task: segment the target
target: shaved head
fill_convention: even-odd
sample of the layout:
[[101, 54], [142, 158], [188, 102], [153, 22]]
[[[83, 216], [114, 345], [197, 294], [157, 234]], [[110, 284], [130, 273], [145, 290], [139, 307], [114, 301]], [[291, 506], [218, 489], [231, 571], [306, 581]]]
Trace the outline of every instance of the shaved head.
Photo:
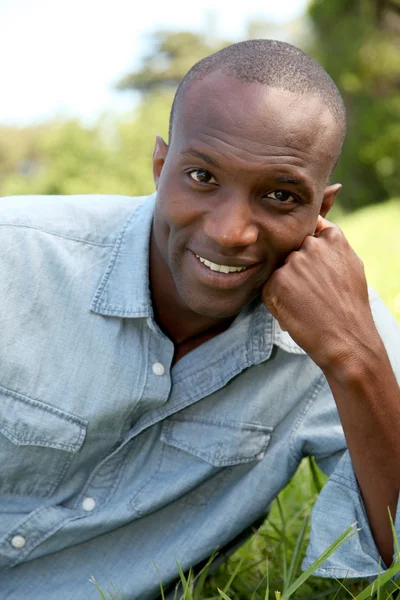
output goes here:
[[173, 135], [173, 129], [181, 101], [192, 82], [204, 79], [211, 74], [219, 71], [223, 74], [243, 82], [254, 83], [259, 83], [269, 87], [285, 90], [301, 96], [316, 96], [320, 97], [333, 116], [337, 126], [339, 141], [339, 155], [346, 131], [346, 112], [342, 97], [333, 80], [317, 61], [294, 46], [280, 41], [263, 39], [246, 41], [231, 45], [201, 60], [192, 67], [181, 82], [176, 92], [170, 116], [169, 136], [170, 142]]

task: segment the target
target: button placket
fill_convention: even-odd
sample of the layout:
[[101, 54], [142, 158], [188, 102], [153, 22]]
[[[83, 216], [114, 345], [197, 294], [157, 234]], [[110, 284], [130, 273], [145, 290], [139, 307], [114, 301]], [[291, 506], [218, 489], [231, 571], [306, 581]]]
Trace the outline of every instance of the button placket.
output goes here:
[[155, 375], [160, 376], [164, 375], [165, 371], [165, 368], [163, 364], [159, 362], [155, 362], [152, 366], [152, 370]]
[[27, 542], [27, 541], [25, 537], [21, 535], [16, 535], [12, 537], [11, 541], [11, 545], [16, 549], [21, 549], [25, 547]]
[[95, 509], [96, 505], [96, 501], [94, 498], [90, 497], [85, 497], [82, 502], [82, 509], [87, 512], [91, 512]]

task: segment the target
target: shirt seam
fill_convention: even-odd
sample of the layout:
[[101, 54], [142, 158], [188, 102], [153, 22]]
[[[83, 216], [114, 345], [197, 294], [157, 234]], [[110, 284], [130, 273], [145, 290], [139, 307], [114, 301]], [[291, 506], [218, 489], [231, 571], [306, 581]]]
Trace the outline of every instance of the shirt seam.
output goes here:
[[299, 462], [304, 458], [303, 454], [297, 450], [295, 442], [295, 437], [299, 428], [304, 420], [307, 414], [318, 397], [320, 392], [324, 385], [325, 377], [322, 373], [321, 375], [314, 384], [310, 392], [310, 396], [303, 409], [298, 416], [292, 428], [292, 431], [290, 435], [290, 441], [289, 446], [292, 456]]
[[[121, 250], [121, 247], [125, 237], [128, 228], [136, 213], [135, 209], [130, 215], [126, 221], [123, 228], [112, 246], [113, 250], [107, 268], [97, 289], [92, 302], [92, 308], [99, 309], [102, 304], [108, 306], [108, 310], [110, 310], [110, 306], [107, 301], [108, 293], [107, 295], [106, 286], [107, 286]], [[107, 298], [101, 300], [103, 294], [105, 294]]]
[[[209, 369], [209, 365], [207, 364], [200, 370], [195, 371], [190, 373], [183, 373], [179, 376], [174, 378], [174, 385], [179, 384], [186, 379], [194, 376], [199, 377], [205, 371]], [[227, 357], [236, 355], [237, 349], [232, 349], [234, 350], [229, 350], [225, 353], [220, 356], [218, 360], [214, 364], [215, 366], [226, 359]], [[248, 354], [248, 350], [246, 347], [246, 352], [247, 356], [244, 362], [243, 369], [239, 372], [241, 372], [250, 366]], [[236, 369], [231, 369], [229, 377], [233, 376], [230, 374], [235, 374]]]
[[23, 224], [16, 224], [4, 222], [0, 222], [0, 227], [21, 228], [31, 229], [37, 231], [61, 238], [86, 244], [99, 247], [113, 247], [115, 242], [104, 243], [91, 241], [89, 240], [71, 236], [39, 227]]

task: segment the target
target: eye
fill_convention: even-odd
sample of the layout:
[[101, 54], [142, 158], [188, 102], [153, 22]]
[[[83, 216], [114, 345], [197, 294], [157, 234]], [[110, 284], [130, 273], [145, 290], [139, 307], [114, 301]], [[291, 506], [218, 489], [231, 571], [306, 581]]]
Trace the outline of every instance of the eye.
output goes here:
[[193, 180], [198, 183], [207, 184], [217, 184], [217, 182], [213, 176], [212, 177], [211, 173], [206, 170], [202, 169], [197, 169], [189, 172], [189, 177]]
[[296, 201], [296, 199], [292, 194], [287, 191], [283, 190], [274, 190], [265, 195], [267, 196], [265, 197], [271, 198], [281, 203], [289, 203], [295, 201]]

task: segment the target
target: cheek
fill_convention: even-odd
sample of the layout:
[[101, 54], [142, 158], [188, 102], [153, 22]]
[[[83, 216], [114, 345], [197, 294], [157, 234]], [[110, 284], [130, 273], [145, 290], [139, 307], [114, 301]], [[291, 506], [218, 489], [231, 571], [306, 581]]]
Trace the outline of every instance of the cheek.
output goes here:
[[188, 194], [181, 193], [178, 189], [173, 189], [168, 194], [158, 195], [158, 210], [160, 215], [160, 219], [167, 225], [172, 232], [176, 230], [181, 230], [191, 226], [195, 223], [201, 221], [202, 210], [199, 202], [196, 202], [194, 198]]
[[268, 239], [268, 244], [276, 263], [280, 263], [291, 252], [299, 249], [305, 237], [313, 233], [316, 221], [310, 217], [302, 219], [295, 215], [281, 215], [276, 219], [270, 219], [264, 230]]

